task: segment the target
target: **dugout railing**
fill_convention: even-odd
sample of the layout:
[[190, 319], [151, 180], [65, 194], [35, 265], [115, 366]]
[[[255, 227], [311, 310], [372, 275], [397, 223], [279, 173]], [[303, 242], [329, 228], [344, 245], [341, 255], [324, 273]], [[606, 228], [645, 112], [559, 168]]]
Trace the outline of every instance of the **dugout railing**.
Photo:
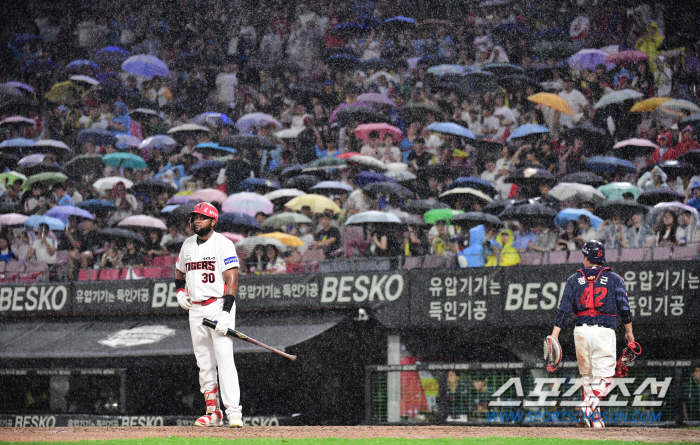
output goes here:
[[[581, 383], [576, 362], [563, 362], [556, 373], [548, 373], [541, 364], [519, 362], [511, 363], [443, 363], [419, 362], [415, 364], [366, 366], [365, 383], [365, 423], [371, 425], [391, 424], [398, 425], [432, 424], [437, 425], [528, 426], [576, 426], [575, 407], [581, 400]], [[608, 426], [700, 426], [700, 360], [637, 360], [629, 369], [627, 378], [615, 378], [615, 386], [600, 406]]]

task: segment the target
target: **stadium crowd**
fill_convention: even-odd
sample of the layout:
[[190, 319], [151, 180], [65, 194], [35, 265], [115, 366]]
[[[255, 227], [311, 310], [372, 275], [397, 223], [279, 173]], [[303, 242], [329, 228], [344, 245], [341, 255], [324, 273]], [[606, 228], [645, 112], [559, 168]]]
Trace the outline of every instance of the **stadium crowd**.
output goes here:
[[308, 270], [308, 262], [351, 257], [403, 257], [444, 256], [455, 268], [520, 264], [522, 255], [579, 250], [585, 240], [600, 239], [609, 250], [675, 248], [700, 242], [698, 215], [700, 208], [700, 146], [695, 135], [700, 119], [698, 36], [674, 32], [660, 3], [576, 2], [489, 0], [481, 2], [366, 1], [345, 3], [261, 1], [253, 5], [242, 1], [172, 2], [148, 0], [88, 6], [67, 1], [47, 4], [32, 2], [13, 11], [2, 36], [0, 125], [2, 181], [0, 255], [7, 279], [11, 271], [51, 271], [51, 279], [77, 279], [81, 270], [136, 269], [154, 264], [167, 265], [191, 231], [186, 214], [196, 202], [211, 201], [221, 210], [217, 228], [234, 241], [246, 263], [243, 273], [284, 273]]

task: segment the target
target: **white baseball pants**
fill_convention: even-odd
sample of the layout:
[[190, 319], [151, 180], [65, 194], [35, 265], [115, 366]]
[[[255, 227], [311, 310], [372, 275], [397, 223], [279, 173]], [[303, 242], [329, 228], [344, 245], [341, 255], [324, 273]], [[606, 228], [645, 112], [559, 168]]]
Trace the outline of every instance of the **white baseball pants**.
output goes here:
[[[217, 367], [220, 386], [219, 390], [228, 420], [240, 420], [242, 415], [242, 409], [240, 405], [240, 390], [237, 372], [234, 361], [233, 352], [233, 338], [219, 334], [214, 330], [202, 325], [202, 319], [207, 318], [215, 321], [223, 306], [224, 298], [219, 298], [216, 302], [205, 306], [193, 304], [189, 312], [189, 321], [193, 346], [197, 364], [200, 370], [199, 375], [200, 388], [202, 393], [213, 390], [217, 385]], [[230, 329], [235, 329], [235, 303], [231, 313]]]
[[609, 328], [602, 327], [595, 325], [592, 326], [584, 325], [575, 327], [574, 331], [575, 345], [579, 370], [582, 377], [592, 379], [600, 379], [614, 376], [616, 363], [616, 342], [615, 331]]

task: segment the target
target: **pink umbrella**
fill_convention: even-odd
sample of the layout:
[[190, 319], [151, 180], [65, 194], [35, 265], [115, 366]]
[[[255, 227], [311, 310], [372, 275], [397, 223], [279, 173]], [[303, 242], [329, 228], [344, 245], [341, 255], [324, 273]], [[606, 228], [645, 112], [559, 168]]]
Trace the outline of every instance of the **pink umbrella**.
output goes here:
[[225, 193], [216, 189], [208, 188], [195, 191], [189, 198], [189, 202], [191, 202], [198, 199], [204, 202], [215, 202], [224, 203], [228, 197]]
[[394, 108], [397, 106], [388, 96], [378, 93], [366, 93], [358, 96], [357, 101], [362, 103], [366, 103], [370, 104], [374, 106], [381, 105], [379, 106], [385, 105]]
[[625, 61], [632, 62], [636, 62], [647, 61], [649, 57], [645, 52], [637, 50], [630, 50], [626, 51], [623, 51], [610, 55], [605, 59], [605, 63], [614, 63], [616, 64]]
[[259, 212], [262, 212], [268, 215], [273, 213], [274, 206], [272, 202], [263, 196], [256, 193], [246, 192], [241, 192], [229, 196], [222, 205], [222, 210], [225, 212], [237, 212], [244, 213], [253, 217]]
[[344, 108], [353, 106], [354, 107], [362, 107], [371, 108], [371, 105], [367, 103], [359, 102], [354, 102], [352, 103], [339, 105], [331, 114], [328, 122], [331, 123], [335, 122], [338, 118], [337, 117], [337, 113]]
[[171, 205], [180, 205], [194, 202], [195, 203], [203, 202], [203, 200], [197, 198], [193, 199], [191, 199], [191, 195], [176, 195], [174, 196], [168, 200], [166, 204]]
[[373, 123], [371, 124], [363, 124], [356, 127], [355, 132], [356, 137], [366, 141], [369, 140], [369, 134], [375, 131], [379, 133], [379, 139], [382, 140], [387, 133], [391, 135], [395, 141], [399, 141], [402, 139], [403, 135], [402, 131], [398, 128], [385, 123]]
[[134, 215], [125, 218], [117, 224], [118, 226], [139, 227], [154, 228], [158, 229], [167, 230], [166, 224], [161, 220], [157, 218], [144, 215]]
[[239, 234], [228, 232], [222, 232], [221, 234], [230, 240], [235, 243], [244, 239], [246, 237], [244, 236]]
[[10, 213], [8, 214], [0, 215], [0, 226], [16, 226], [23, 225], [28, 218], [28, 216], [20, 214], [14, 213]]

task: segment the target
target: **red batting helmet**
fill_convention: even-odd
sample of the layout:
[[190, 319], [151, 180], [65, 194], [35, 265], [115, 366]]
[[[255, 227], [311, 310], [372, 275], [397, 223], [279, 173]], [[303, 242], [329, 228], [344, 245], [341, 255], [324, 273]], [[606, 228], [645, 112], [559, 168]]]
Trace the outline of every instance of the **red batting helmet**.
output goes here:
[[194, 209], [190, 213], [190, 217], [191, 219], [193, 214], [199, 214], [207, 217], [212, 218], [216, 221], [218, 221], [218, 212], [216, 208], [210, 203], [203, 202], [197, 204]]

